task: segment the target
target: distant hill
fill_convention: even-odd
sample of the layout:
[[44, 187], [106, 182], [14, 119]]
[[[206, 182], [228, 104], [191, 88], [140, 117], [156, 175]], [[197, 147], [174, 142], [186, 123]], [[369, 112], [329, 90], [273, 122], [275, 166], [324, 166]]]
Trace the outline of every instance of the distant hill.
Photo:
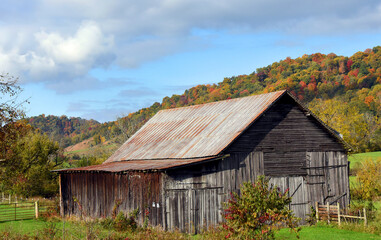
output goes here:
[[29, 124], [35, 128], [39, 129], [42, 133], [46, 133], [50, 138], [60, 143], [61, 147], [66, 147], [82, 141], [92, 136], [92, 130], [98, 128], [101, 124], [94, 120], [88, 120], [77, 117], [73, 117], [69, 118], [66, 116], [59, 116], [61, 117], [50, 115], [46, 116], [43, 114], [38, 116], [27, 118], [26, 120]]
[[89, 121], [77, 118], [71, 119], [64, 118], [61, 124], [61, 117], [41, 117], [41, 125], [36, 125], [36, 116], [28, 121], [33, 125], [54, 136], [64, 136], [64, 146], [71, 145], [92, 136], [95, 144], [103, 143], [111, 139], [119, 145], [123, 142], [159, 110], [192, 105], [234, 98], [286, 89], [296, 96], [301, 101], [307, 105], [320, 117], [345, 136], [344, 139], [354, 146], [355, 151], [381, 151], [381, 46], [355, 53], [352, 57], [338, 56], [332, 53], [327, 55], [318, 53], [307, 55], [294, 59], [289, 58], [258, 69], [251, 74], [229, 77], [216, 84], [206, 85], [198, 85], [187, 90], [182, 94], [163, 98], [161, 103], [156, 102], [151, 106], [140, 110], [116, 121], [100, 124], [93, 120]]

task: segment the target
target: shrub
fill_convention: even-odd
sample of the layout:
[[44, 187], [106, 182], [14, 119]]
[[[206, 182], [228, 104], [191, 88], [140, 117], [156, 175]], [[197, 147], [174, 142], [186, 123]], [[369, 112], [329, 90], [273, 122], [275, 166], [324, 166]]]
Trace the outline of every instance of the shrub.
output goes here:
[[363, 200], [374, 200], [376, 197], [381, 196], [381, 158], [373, 160], [369, 159], [365, 159], [362, 163], [361, 168], [357, 170], [356, 181], [356, 185], [351, 188], [351, 194], [354, 199]]
[[122, 202], [119, 198], [117, 201], [116, 199], [114, 206], [112, 210], [112, 219], [115, 219], [117, 215], [119, 206], [120, 206]]
[[306, 221], [310, 226], [315, 225], [317, 221], [316, 220], [316, 209], [312, 206], [310, 206], [310, 213], [308, 214], [307, 215]]
[[48, 221], [44, 223], [46, 224], [45, 225], [43, 229], [39, 231], [39, 239], [47, 239], [51, 240], [53, 239], [57, 239], [57, 234], [59, 230], [58, 226], [57, 228], [57, 223]]
[[233, 237], [247, 239], [274, 239], [274, 230], [282, 226], [288, 226], [293, 230], [297, 231], [296, 227], [299, 220], [293, 214], [287, 207], [291, 202], [291, 197], [287, 197], [287, 191], [282, 193], [278, 187], [269, 186], [269, 180], [262, 176], [260, 176], [255, 183], [246, 182], [241, 185], [241, 195], [234, 193], [231, 194], [231, 198], [225, 203], [224, 216], [226, 221], [223, 226], [229, 233], [225, 238]]
[[110, 218], [103, 218], [105, 219], [100, 219], [99, 224], [100, 222], [100, 224], [104, 229], [108, 229], [109, 230], [113, 229], [114, 225], [114, 219]]
[[132, 231], [136, 230], [137, 226], [137, 224], [134, 217], [133, 216], [127, 217], [123, 212], [119, 212], [115, 219], [114, 220], [114, 226], [115, 230], [120, 231]]
[[46, 211], [43, 211], [40, 215], [40, 219], [44, 220], [45, 221], [59, 221], [57, 220], [61, 219], [60, 212], [60, 207], [59, 198], [55, 197], [53, 201], [45, 201], [39, 202], [40, 206], [41, 207], [45, 206], [46, 207]]

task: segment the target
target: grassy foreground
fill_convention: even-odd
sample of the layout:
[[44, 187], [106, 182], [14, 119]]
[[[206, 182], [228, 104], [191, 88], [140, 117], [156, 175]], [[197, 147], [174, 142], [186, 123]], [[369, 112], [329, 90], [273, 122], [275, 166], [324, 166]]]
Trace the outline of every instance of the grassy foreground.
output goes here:
[[[167, 233], [159, 230], [130, 233], [119, 233], [105, 229], [100, 226], [92, 226], [90, 230], [88, 226], [72, 222], [65, 222], [65, 239], [86, 239], [86, 236], [92, 231], [97, 238], [118, 239], [123, 239], [127, 237], [130, 239], [211, 239], [220, 239], [222, 235], [214, 235], [209, 233], [190, 236], [190, 235], [179, 233]], [[16, 221], [0, 223], [0, 239], [15, 239], [13, 238], [5, 238], [4, 232], [12, 232], [17, 234], [13, 236], [34, 237], [38, 239], [48, 239], [49, 237], [53, 237], [51, 230], [53, 230], [55, 239], [62, 239], [63, 226], [63, 222], [52, 223], [39, 220], [26, 220], [22, 221]], [[361, 232], [357, 232], [338, 228], [332, 225], [329, 226], [320, 224], [315, 226], [306, 226], [301, 229], [299, 239], [311, 240], [330, 239], [340, 240], [345, 239], [381, 239], [380, 235]], [[276, 239], [297, 239], [295, 233], [290, 233], [289, 229], [282, 229], [276, 233]], [[29, 238], [21, 238], [25, 240]]]
[[[299, 234], [299, 239], [312, 240], [317, 240], [330, 239], [339, 240], [354, 239], [358, 240], [377, 239], [381, 239], [381, 236], [379, 235], [369, 233], [359, 232], [336, 228], [336, 227], [324, 225], [319, 225], [315, 226], [306, 226], [302, 228]], [[298, 239], [294, 233], [290, 233], [289, 229], [282, 229], [276, 233], [276, 239]]]

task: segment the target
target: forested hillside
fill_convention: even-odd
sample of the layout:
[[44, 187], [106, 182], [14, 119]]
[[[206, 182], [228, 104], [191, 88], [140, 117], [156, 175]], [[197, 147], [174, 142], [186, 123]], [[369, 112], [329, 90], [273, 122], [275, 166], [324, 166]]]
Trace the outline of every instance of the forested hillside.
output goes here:
[[[301, 101], [308, 106], [324, 121], [343, 135], [344, 139], [353, 146], [353, 150], [357, 152], [381, 150], [381, 46], [355, 53], [352, 57], [338, 56], [332, 53], [327, 55], [318, 53], [304, 56], [294, 59], [288, 58], [265, 67], [256, 69], [256, 71], [248, 75], [243, 75], [226, 78], [220, 83], [208, 85], [199, 85], [187, 90], [181, 95], [174, 95], [164, 98], [162, 103], [154, 103], [151, 107], [142, 109], [116, 121], [100, 124], [93, 122], [82, 125], [77, 129], [75, 124], [68, 128], [61, 124], [62, 131], [68, 138], [66, 145], [75, 143], [87, 137], [93, 137], [96, 144], [116, 137], [119, 144], [132, 134], [160, 109], [179, 107], [234, 98], [286, 89], [295, 95]], [[45, 130], [35, 124], [36, 118], [32, 118], [28, 120], [32, 125]]]
[[63, 116], [59, 117], [51, 115], [46, 116], [43, 114], [38, 116], [32, 117], [26, 119], [29, 124], [35, 128], [39, 129], [41, 132], [45, 133], [53, 140], [59, 142], [61, 146], [65, 147], [82, 141], [92, 136], [93, 135], [92, 130], [100, 126], [100, 123], [94, 120], [90, 120], [82, 119], [78, 117], [74, 117], [68, 118], [67, 116]]

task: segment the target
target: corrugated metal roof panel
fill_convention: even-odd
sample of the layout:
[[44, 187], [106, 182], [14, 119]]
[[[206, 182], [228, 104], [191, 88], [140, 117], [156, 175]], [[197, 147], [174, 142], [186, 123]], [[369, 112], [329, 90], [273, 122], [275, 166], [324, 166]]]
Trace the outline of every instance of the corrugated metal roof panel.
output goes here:
[[206, 156], [215, 156], [219, 154], [234, 140], [255, 120], [276, 101], [282, 95], [287, 91], [279, 91], [270, 93], [198, 105], [173, 109], [161, 110], [119, 148], [105, 163], [126, 160], [163, 159], [174, 158], [179, 159], [198, 158]]
[[133, 160], [113, 162], [96, 165], [77, 168], [56, 170], [58, 172], [85, 172], [83, 171], [90, 172], [115, 172], [134, 171], [163, 170], [197, 163], [210, 160], [214, 160], [224, 158], [222, 157], [218, 158], [214, 157], [203, 157], [205, 158], [185, 159], [177, 159], [155, 160]]

